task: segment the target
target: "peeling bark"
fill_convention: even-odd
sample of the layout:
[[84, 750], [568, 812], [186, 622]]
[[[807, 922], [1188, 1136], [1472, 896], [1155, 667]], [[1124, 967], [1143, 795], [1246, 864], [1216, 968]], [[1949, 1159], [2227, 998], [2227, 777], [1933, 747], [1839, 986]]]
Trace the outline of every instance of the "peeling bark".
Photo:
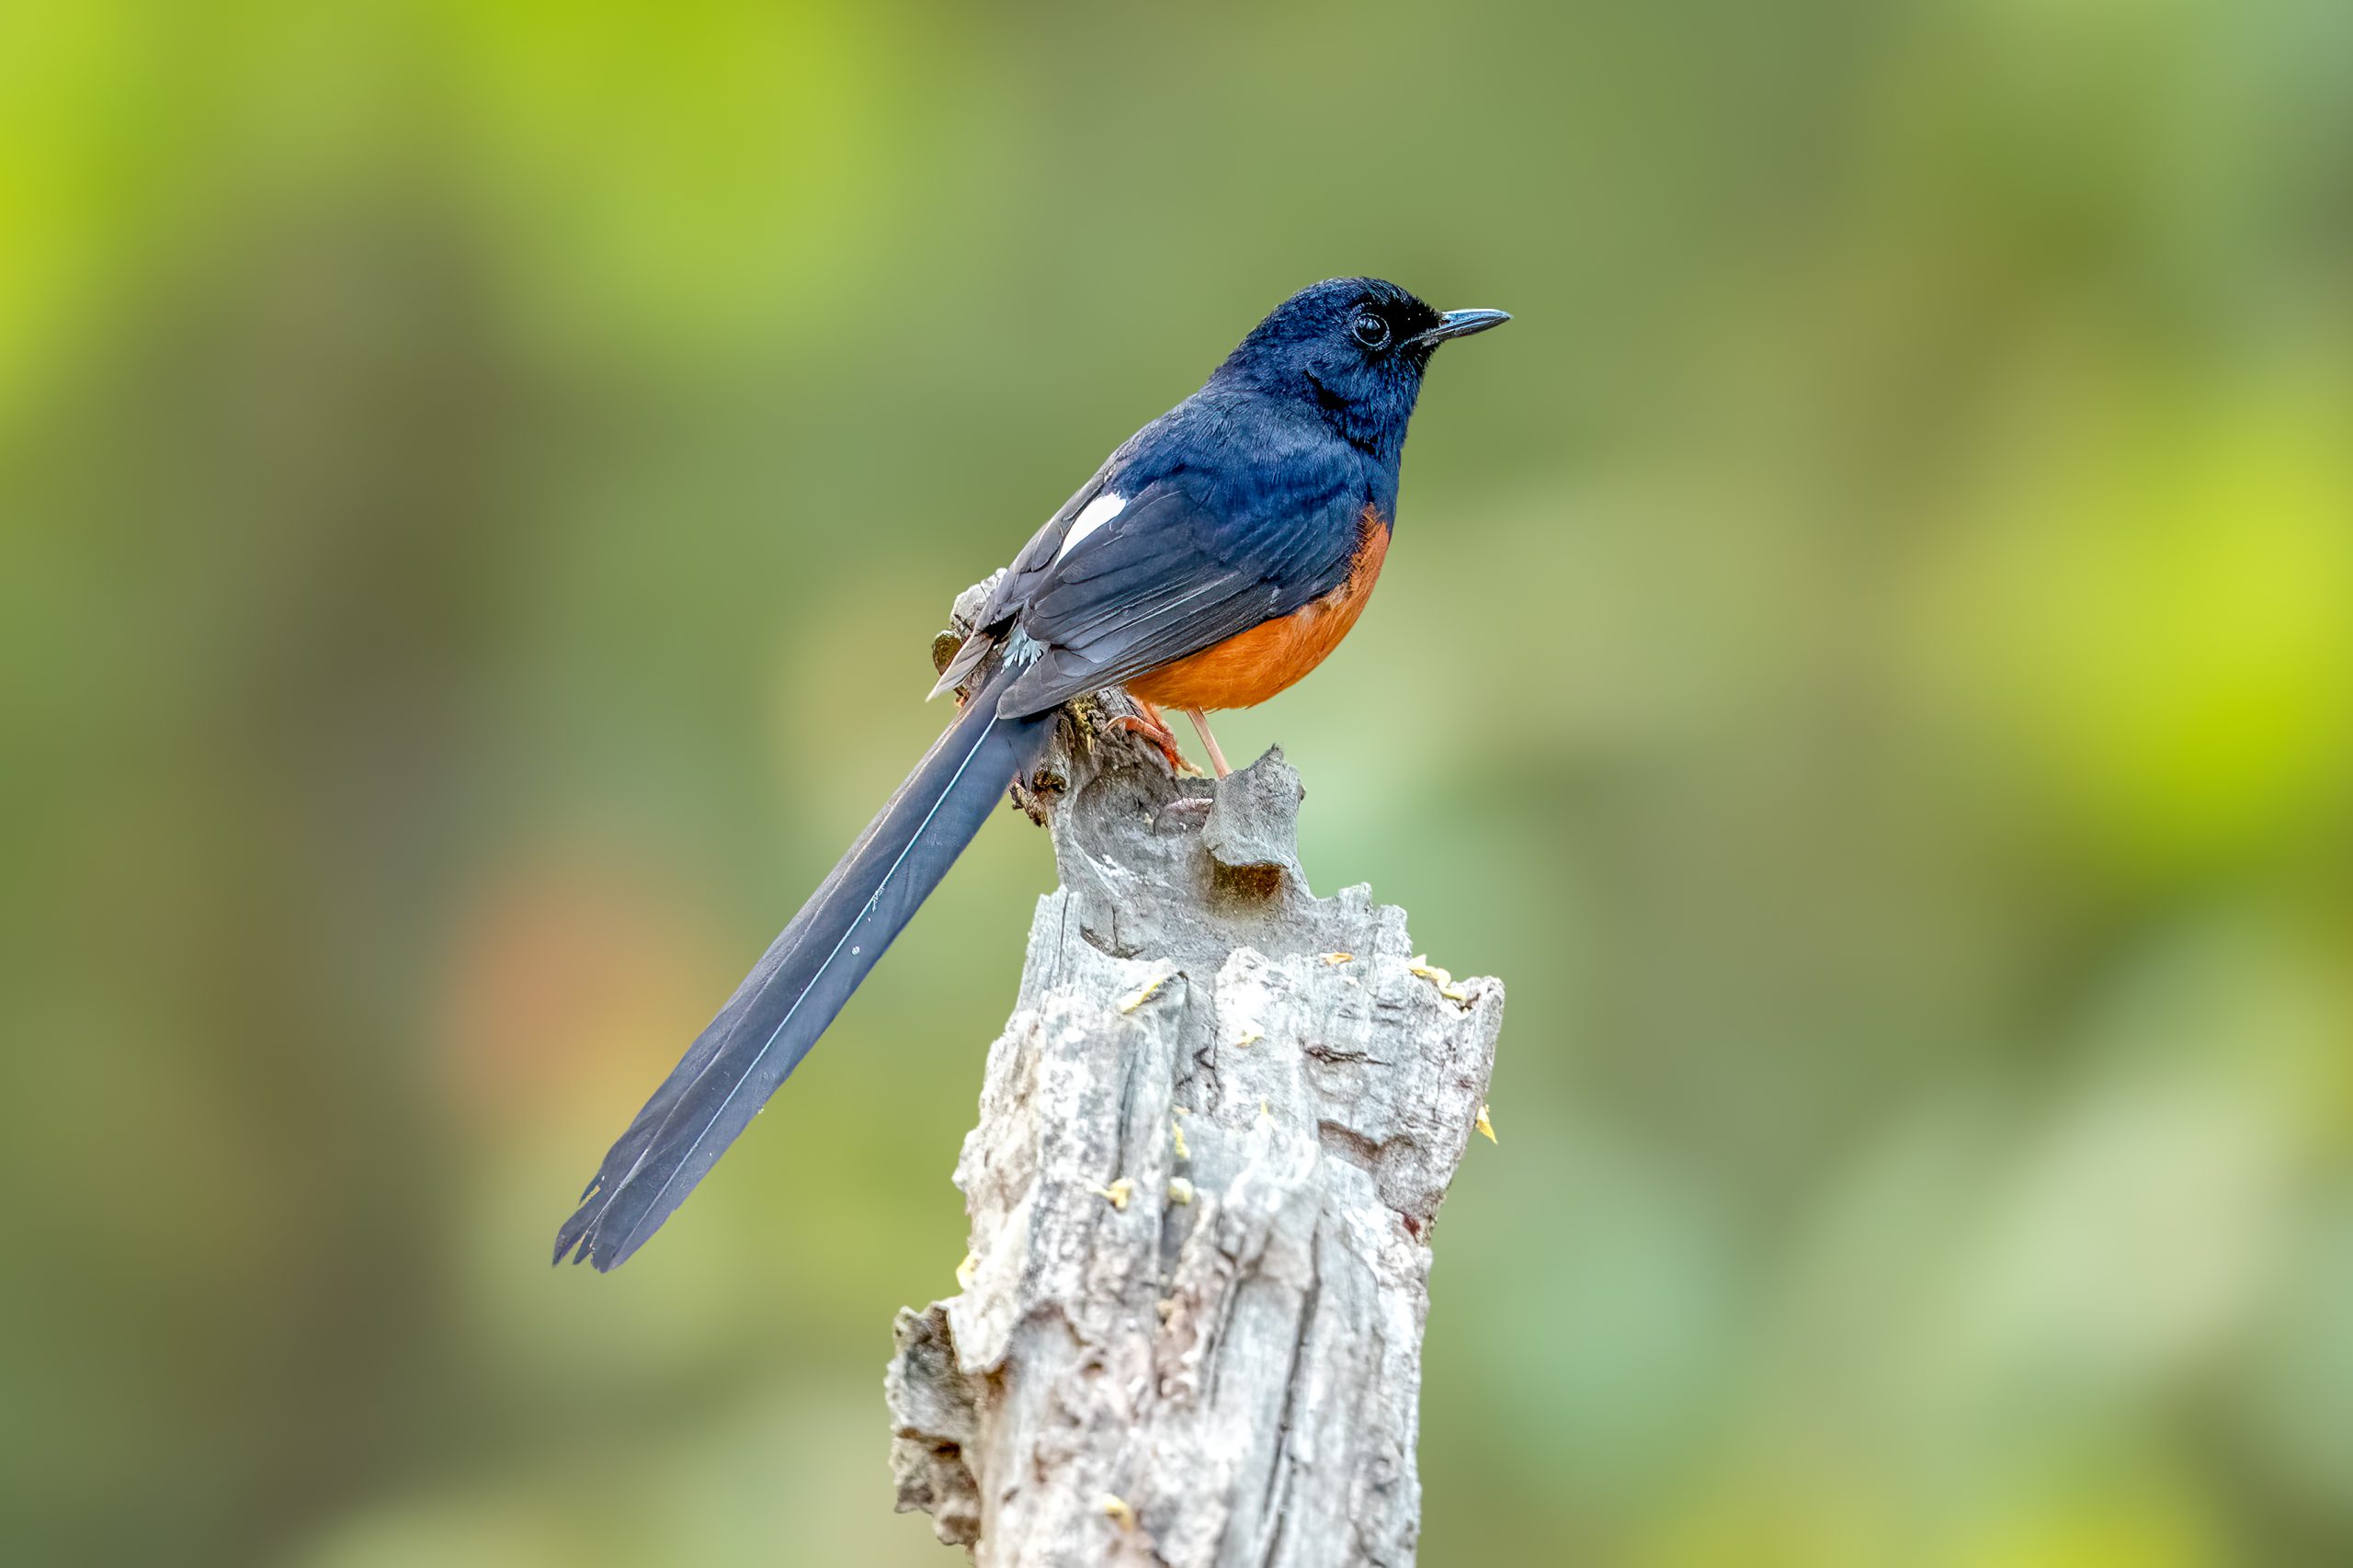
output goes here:
[[1016, 797], [1051, 829], [1062, 885], [1039, 903], [1016, 1011], [988, 1055], [979, 1118], [955, 1170], [972, 1224], [959, 1295], [900, 1315], [887, 1382], [900, 1509], [929, 1511], [941, 1540], [968, 1546], [983, 1568], [1145, 1563], [1174, 1568], [1404, 1568], [1417, 1540], [1416, 1407], [1433, 1220], [1483, 1110], [1505, 995], [1495, 979], [1452, 980], [1414, 958], [1403, 913], [1358, 886], [1318, 900], [1298, 867], [1295, 829], [1302, 786], [1277, 751], [1223, 782], [1179, 778], [1102, 722], [1131, 710], [1115, 691], [1074, 707], [1050, 757]]

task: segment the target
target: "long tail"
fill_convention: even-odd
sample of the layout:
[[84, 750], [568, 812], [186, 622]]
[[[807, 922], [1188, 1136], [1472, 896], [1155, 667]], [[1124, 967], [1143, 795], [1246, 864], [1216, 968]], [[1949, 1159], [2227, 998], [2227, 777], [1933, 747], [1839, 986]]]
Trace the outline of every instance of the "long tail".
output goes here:
[[610, 1150], [578, 1209], [559, 1230], [554, 1259], [587, 1260], [602, 1272], [625, 1262], [680, 1204], [791, 1073], [979, 830], [1013, 778], [1034, 764], [1051, 733], [1052, 713], [1006, 719], [995, 712], [1009, 670], [993, 676], [933, 746], [705, 1029]]

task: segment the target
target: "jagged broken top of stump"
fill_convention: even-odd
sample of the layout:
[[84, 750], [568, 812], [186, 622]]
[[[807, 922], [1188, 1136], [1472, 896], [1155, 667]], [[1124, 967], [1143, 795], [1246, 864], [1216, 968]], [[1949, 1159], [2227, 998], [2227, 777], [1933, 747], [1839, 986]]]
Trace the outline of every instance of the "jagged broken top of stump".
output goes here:
[[1498, 981], [1452, 978], [1415, 956], [1401, 909], [1375, 903], [1363, 885], [1317, 899], [1298, 862], [1301, 778], [1276, 750], [1224, 781], [1172, 776], [1157, 756], [1105, 722], [1131, 710], [1116, 690], [1074, 708], [1048, 757], [1015, 796], [1051, 829], [1061, 885], [1039, 903], [1015, 1013], [988, 1055], [979, 1118], [954, 1172], [972, 1220], [959, 1293], [901, 1317], [889, 1381], [901, 1507], [930, 1510], [937, 1531], [994, 1565], [1125, 1562], [1199, 1568], [1241, 1562], [1300, 1568], [1411, 1562], [1420, 1511], [1414, 1448], [1431, 1225], [1484, 1108], [1504, 998]]

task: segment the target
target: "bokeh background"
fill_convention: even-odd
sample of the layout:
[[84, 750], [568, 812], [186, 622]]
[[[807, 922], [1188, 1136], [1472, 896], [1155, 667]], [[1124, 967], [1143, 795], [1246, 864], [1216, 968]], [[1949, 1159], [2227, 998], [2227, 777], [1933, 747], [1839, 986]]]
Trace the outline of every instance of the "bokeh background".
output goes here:
[[1405, 904], [1434, 961], [1509, 982], [1493, 1146], [1474, 1146], [1438, 1233], [1422, 1444], [1427, 1563], [2087, 1568], [2353, 1562], [2353, 16], [2342, 0], [1837, 0], [1174, 6], [450, 0], [36, 0], [0, 7], [0, 970], [5, 981], [2, 1556], [29, 1563], [939, 1564], [955, 1559], [890, 1506], [880, 1383], [892, 1309], [950, 1290], [963, 1220], [948, 1176], [1050, 860], [1026, 822], [996, 823], [781, 1100], [638, 1264], [609, 1278], [545, 1266], [550, 1235], [609, 1138], [928, 737], [926, 644], [947, 605], [1293, 287], [1358, 270], [1518, 321], [1440, 357], [1411, 444], [1398, 549], [1369, 619], [1317, 680], [1223, 731], [1238, 754], [1280, 739], [1309, 778], [1308, 868]]

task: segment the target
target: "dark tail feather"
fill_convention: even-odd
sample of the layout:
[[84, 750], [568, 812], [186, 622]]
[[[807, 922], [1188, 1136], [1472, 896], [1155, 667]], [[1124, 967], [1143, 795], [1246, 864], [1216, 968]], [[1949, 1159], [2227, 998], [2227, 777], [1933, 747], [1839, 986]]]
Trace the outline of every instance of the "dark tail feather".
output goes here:
[[1006, 719], [995, 711], [1007, 672], [999, 672], [950, 725], [776, 941], [612, 1147], [577, 1210], [559, 1231], [554, 1254], [608, 1270], [626, 1261], [673, 1212], [791, 1073], [978, 831], [1012, 779], [1033, 764], [1051, 733], [1053, 713]]

